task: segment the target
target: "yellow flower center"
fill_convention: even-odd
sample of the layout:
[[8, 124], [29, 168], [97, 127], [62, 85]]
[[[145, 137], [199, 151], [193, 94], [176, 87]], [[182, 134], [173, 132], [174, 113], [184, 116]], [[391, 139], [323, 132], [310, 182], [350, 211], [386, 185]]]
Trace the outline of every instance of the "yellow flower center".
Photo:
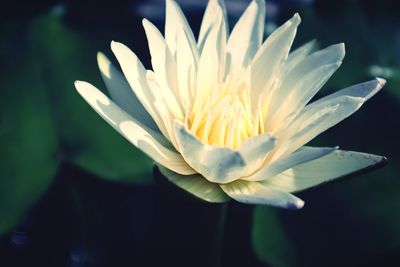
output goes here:
[[202, 93], [195, 95], [193, 107], [186, 115], [186, 122], [189, 128], [199, 139], [208, 144], [236, 149], [246, 140], [252, 136], [264, 133], [264, 121], [260, 109], [253, 109], [250, 95], [249, 86], [244, 82], [235, 83], [235, 79], [228, 79], [223, 84], [207, 90], [197, 90]]

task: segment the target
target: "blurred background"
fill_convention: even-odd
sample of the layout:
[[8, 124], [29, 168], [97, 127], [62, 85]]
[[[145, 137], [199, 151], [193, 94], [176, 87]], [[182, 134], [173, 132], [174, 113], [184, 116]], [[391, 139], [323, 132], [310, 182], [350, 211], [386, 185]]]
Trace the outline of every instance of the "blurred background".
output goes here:
[[[385, 168], [360, 176], [324, 185], [298, 194], [307, 203], [303, 210], [295, 211], [228, 203], [225, 229], [216, 227], [222, 207], [191, 200], [176, 189], [154, 183], [151, 161], [108, 126], [78, 95], [72, 85], [75, 80], [87, 80], [104, 90], [96, 61], [96, 51], [102, 51], [115, 61], [109, 48], [110, 40], [126, 43], [150, 69], [150, 59], [141, 20], [144, 16], [163, 29], [165, 0], [82, 1], [5, 1], [0, 11], [0, 266], [113, 266], [219, 266], [248, 266], [299, 267], [340, 266], [347, 267], [400, 266], [400, 28], [399, 3], [395, 0], [273, 0], [267, 0], [266, 35], [298, 11], [302, 19], [294, 47], [315, 38], [321, 48], [335, 43], [346, 42], [347, 55], [342, 66], [321, 92], [319, 96], [378, 76], [389, 80], [384, 89], [355, 114], [316, 139], [313, 143], [328, 146], [340, 145], [342, 149], [359, 151], [388, 156], [389, 162]], [[197, 35], [207, 0], [178, 0]], [[226, 0], [231, 27], [248, 4], [249, 0]], [[222, 257], [215, 255], [220, 249]]]

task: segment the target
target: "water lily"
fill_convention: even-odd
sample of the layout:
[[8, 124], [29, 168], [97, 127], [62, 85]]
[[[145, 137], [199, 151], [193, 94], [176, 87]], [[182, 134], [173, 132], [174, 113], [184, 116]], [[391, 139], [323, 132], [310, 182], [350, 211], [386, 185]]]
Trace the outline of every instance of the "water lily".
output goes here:
[[92, 85], [81, 81], [75, 83], [77, 89], [82, 96], [104, 119], [128, 140], [154, 160], [162, 173], [172, 182], [196, 196], [210, 202], [224, 202], [232, 198], [243, 203], [264, 204], [287, 208], [301, 208], [305, 203], [292, 193], [359, 171], [384, 161], [384, 157], [363, 153], [340, 150], [336, 147], [310, 147], [305, 145], [316, 136], [348, 117], [383, 87], [385, 81], [379, 78], [349, 87], [315, 101], [311, 100], [342, 63], [345, 53], [344, 45], [339, 43], [313, 53], [313, 43], [308, 43], [290, 52], [300, 20], [298, 13], [276, 30], [264, 42], [265, 1], [253, 0], [228, 35], [225, 3], [221, 0], [210, 0], [206, 9], [197, 42], [181, 9], [174, 0], [166, 0], [165, 36], [152, 23], [144, 18], [143, 25], [147, 36], [153, 70], [146, 70], [135, 54], [124, 44], [112, 41], [111, 48], [121, 67], [122, 75], [102, 53], [98, 54], [99, 68], [112, 100]]

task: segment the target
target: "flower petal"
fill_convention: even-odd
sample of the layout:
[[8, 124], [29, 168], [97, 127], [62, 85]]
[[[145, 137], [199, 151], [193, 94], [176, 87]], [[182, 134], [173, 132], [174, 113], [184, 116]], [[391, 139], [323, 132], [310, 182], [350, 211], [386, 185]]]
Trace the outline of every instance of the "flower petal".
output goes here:
[[177, 65], [177, 70], [179, 93], [179, 98], [181, 103], [184, 110], [190, 110], [193, 102], [196, 87], [197, 73], [198, 64], [199, 56], [197, 47], [193, 48], [191, 46], [187, 35], [182, 28], [178, 34], [176, 57]]
[[[209, 0], [202, 22], [199, 34], [198, 43], [198, 48], [200, 53], [202, 52], [204, 45], [209, 34], [210, 33], [214, 23], [215, 23], [216, 13], [216, 9], [218, 9], [222, 10], [224, 23], [226, 27], [225, 34], [227, 34], [229, 30], [227, 20], [228, 22], [227, 15], [225, 4], [223, 0]], [[226, 37], [225, 35], [225, 39], [226, 41]]]
[[177, 41], [180, 28], [183, 29], [188, 39], [190, 46], [193, 51], [197, 50], [195, 39], [192, 31], [181, 9], [177, 3], [173, 0], [166, 0], [166, 11], [165, 32], [165, 36], [166, 42], [173, 57], [177, 51]]
[[210, 30], [210, 32], [207, 38], [199, 60], [194, 106], [193, 110], [194, 114], [200, 104], [205, 102], [207, 97], [218, 87], [221, 80], [223, 79], [225, 71], [225, 55], [226, 39], [224, 39], [226, 28], [224, 24], [223, 13], [219, 6], [215, 6], [215, 20]]
[[287, 59], [284, 63], [284, 65], [282, 68], [283, 74], [281, 74], [282, 76], [289, 72], [303, 60], [313, 51], [315, 46], [316, 46], [316, 41], [312, 40], [303, 45], [295, 50], [289, 54]]
[[297, 28], [301, 21], [300, 16], [296, 13], [293, 17], [271, 34], [261, 46], [251, 63], [251, 87], [253, 103], [257, 103], [262, 92], [270, 93], [270, 88], [275, 81], [276, 77], [276, 73], [279, 69], [280, 65], [287, 59], [289, 52], [297, 31]]
[[189, 131], [184, 125], [177, 121], [175, 121], [175, 135], [181, 154], [189, 165], [211, 182], [218, 183], [226, 183], [231, 182], [240, 178], [246, 166], [246, 164], [243, 158], [238, 151], [235, 151], [229, 148], [222, 148], [202, 143], [198, 138], [191, 133]]
[[247, 162], [250, 162], [259, 158], [259, 157], [264, 155], [270, 151], [275, 147], [276, 143], [276, 138], [270, 137], [268, 135], [264, 134], [263, 135], [259, 135], [251, 137], [241, 144], [238, 150], [243, 157]]
[[227, 52], [230, 56], [231, 68], [229, 73], [234, 74], [241, 71], [242, 68], [247, 67], [250, 63], [260, 46], [263, 39], [266, 9], [264, 0], [253, 0], [249, 5], [234, 27], [227, 43]]
[[270, 114], [268, 119], [269, 125], [268, 131], [275, 132], [279, 131], [284, 125], [282, 123], [289, 114], [295, 113], [300, 111], [322, 87], [340, 66], [345, 54], [344, 44], [338, 44], [316, 52], [307, 57], [293, 68], [292, 71], [283, 77], [281, 77], [282, 83], [273, 94], [270, 104], [268, 114]]
[[263, 183], [268, 186], [273, 186], [287, 192], [294, 192], [303, 190], [334, 179], [340, 178], [345, 176], [354, 175], [363, 171], [371, 170], [384, 165], [387, 161], [385, 157], [370, 154], [348, 151], [338, 150], [325, 156], [294, 167], [280, 174], [265, 180]]
[[282, 140], [286, 140], [288, 136], [292, 136], [286, 145], [287, 146], [279, 151], [274, 157], [280, 156], [284, 150], [286, 155], [294, 151], [305, 144], [319, 134], [328, 129], [349, 116], [360, 108], [363, 103], [364, 103], [374, 95], [385, 85], [386, 81], [382, 79], [378, 78], [374, 80], [354, 85], [322, 98], [306, 106], [295, 118], [280, 136]]
[[319, 103], [303, 110], [281, 136], [282, 145], [274, 156], [274, 159], [276, 159], [289, 154], [301, 147], [318, 135], [348, 117], [360, 108], [364, 102], [363, 98], [358, 98], [347, 96], [340, 97], [325, 101]]
[[127, 112], [136, 119], [142, 124], [155, 131], [159, 131], [159, 130], [152, 117], [150, 116], [136, 96], [128, 83], [121, 73], [116, 69], [104, 54], [99, 52], [97, 56], [98, 64], [103, 80], [106, 85], [111, 97], [115, 103]]
[[218, 184], [212, 183], [208, 181], [202, 176], [200, 174], [196, 174], [188, 176], [181, 175], [171, 171], [163, 167], [158, 165], [158, 167], [162, 175], [163, 175], [170, 181], [175, 184], [182, 189], [203, 200], [214, 203], [222, 203], [230, 200], [231, 198], [227, 195], [224, 192], [219, 186]]
[[[168, 48], [165, 40], [159, 30], [150, 22], [146, 19], [143, 19], [143, 25], [148, 41], [149, 48], [151, 56], [152, 66], [154, 71], [159, 79], [161, 83], [165, 84], [166, 89], [171, 92], [164, 92], [169, 94], [169, 99], [174, 99], [174, 101], [179, 103], [180, 99], [179, 94], [177, 76], [177, 67], [176, 62], [174, 58], [171, 54]], [[183, 108], [182, 106], [179, 107]]]
[[291, 209], [300, 209], [304, 206], [304, 202], [300, 199], [290, 193], [284, 192], [271, 186], [267, 186], [258, 182], [251, 182], [241, 180], [226, 184], [220, 185], [224, 192], [232, 198], [240, 202], [248, 204], [254, 204], [267, 205], [284, 208]]
[[163, 135], [169, 139], [169, 135], [161, 116], [157, 111], [155, 104], [160, 97], [158, 92], [154, 92], [151, 90], [147, 81], [147, 76], [145, 68], [135, 54], [127, 47], [121, 43], [116, 42], [112, 41], [111, 46], [112, 50], [116, 57], [129, 84], [133, 90], [135, 94], [139, 100], [143, 105], [147, 111], [152, 117], [156, 123]]
[[246, 163], [246, 170], [243, 176], [246, 176], [251, 174], [260, 167], [271, 150], [272, 151], [274, 149], [277, 142], [276, 138], [270, 137], [266, 134], [251, 137], [241, 144], [238, 150], [240, 154], [243, 158]]
[[324, 101], [327, 101], [338, 97], [345, 96], [358, 97], [363, 98], [365, 102], [366, 101], [368, 100], [383, 88], [383, 87], [386, 83], [386, 80], [379, 78], [375, 78], [377, 79], [358, 84], [354, 85], [338, 91], [336, 92], [311, 103], [309, 106], [316, 105]]
[[75, 83], [76, 88], [80, 94], [92, 107], [104, 119], [129, 141], [157, 162], [166, 167], [178, 173], [187, 175], [195, 173], [195, 171], [187, 165], [181, 155], [161, 145], [154, 137], [154, 131], [141, 124], [114, 103], [106, 96], [96, 88], [87, 82], [77, 81]]
[[321, 148], [303, 147], [297, 151], [283, 158], [278, 159], [271, 163], [267, 163], [266, 167], [263, 168], [253, 175], [249, 176], [250, 177], [242, 178], [248, 181], [262, 181], [279, 174], [280, 173], [296, 166], [322, 157], [333, 152], [338, 149], [338, 147], [332, 148]]

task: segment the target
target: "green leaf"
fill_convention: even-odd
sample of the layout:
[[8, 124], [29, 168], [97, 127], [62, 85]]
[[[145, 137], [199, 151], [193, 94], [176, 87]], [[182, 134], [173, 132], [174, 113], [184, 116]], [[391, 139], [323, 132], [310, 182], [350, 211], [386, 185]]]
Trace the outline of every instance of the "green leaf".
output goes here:
[[[57, 170], [58, 163], [57, 150], [58, 142], [55, 129], [52, 122], [52, 114], [49, 108], [44, 85], [41, 79], [41, 69], [31, 56], [27, 43], [21, 43], [25, 52], [1, 55], [1, 72], [2, 87], [0, 91], [0, 181], [0, 236], [11, 230], [14, 225], [18, 223], [23, 215], [41, 196], [49, 186]], [[9, 40], [2, 43], [4, 48], [15, 47], [14, 37], [11, 33]]]
[[255, 254], [260, 260], [275, 267], [292, 267], [297, 266], [297, 254], [295, 249], [288, 236], [285, 232], [285, 230], [278, 216], [277, 210], [273, 208], [265, 206], [257, 206], [254, 211], [252, 237], [252, 242]]
[[152, 165], [151, 160], [122, 137], [96, 114], [77, 93], [73, 84], [75, 80], [86, 80], [94, 83], [100, 88], [105, 88], [101, 80], [96, 61], [96, 54], [99, 49], [94, 41], [65, 26], [58, 16], [46, 16], [37, 20], [32, 26], [32, 41], [36, 46], [36, 51], [44, 66], [45, 72], [45, 80], [57, 128], [58, 129], [64, 155], [67, 160], [103, 178], [117, 181], [132, 182], [147, 182], [151, 176]]
[[101, 85], [96, 59], [97, 48], [91, 40], [66, 27], [58, 16], [41, 16], [26, 23], [10, 22], [4, 24], [0, 33], [3, 37], [0, 41], [0, 75], [2, 82], [0, 94], [0, 236], [7, 233], [20, 221], [22, 217], [40, 198], [46, 191], [57, 171], [59, 160], [68, 161], [102, 178], [126, 182], [146, 182], [151, 180], [152, 161], [117, 133], [92, 110], [77, 93], [73, 85], [74, 80], [81, 79], [89, 80]]

